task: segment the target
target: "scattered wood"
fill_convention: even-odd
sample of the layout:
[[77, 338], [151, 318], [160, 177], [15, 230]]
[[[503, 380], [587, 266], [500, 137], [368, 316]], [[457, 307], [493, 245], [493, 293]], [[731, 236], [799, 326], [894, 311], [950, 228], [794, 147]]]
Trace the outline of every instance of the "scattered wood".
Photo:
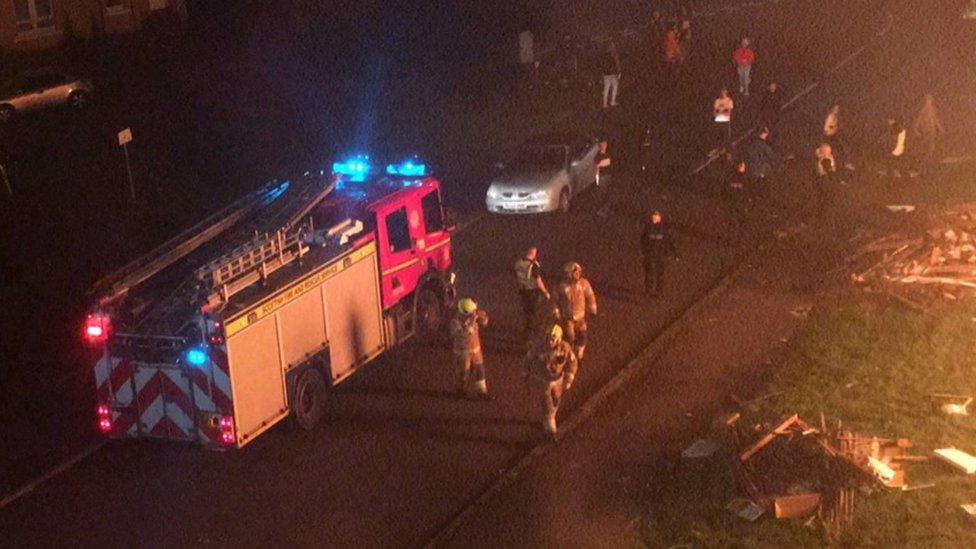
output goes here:
[[[946, 208], [920, 206], [915, 211], [922, 215], [912, 216], [914, 227], [889, 234], [872, 236], [863, 232], [850, 243], [857, 247], [848, 257], [847, 262], [852, 281], [870, 290], [883, 291], [901, 303], [915, 309], [929, 307], [943, 301], [951, 302], [976, 295], [976, 209], [957, 206]], [[909, 299], [903, 295], [887, 292], [892, 287], [905, 287], [909, 293], [919, 297]], [[892, 211], [909, 211], [901, 205], [891, 205]]]
[[783, 519], [808, 517], [816, 512], [820, 506], [821, 502], [821, 495], [816, 493], [811, 493], [778, 497], [774, 499], [774, 508], [776, 518]]
[[976, 474], [976, 457], [965, 452], [954, 448], [944, 448], [934, 450], [935, 456], [945, 463], [962, 472], [968, 475]]

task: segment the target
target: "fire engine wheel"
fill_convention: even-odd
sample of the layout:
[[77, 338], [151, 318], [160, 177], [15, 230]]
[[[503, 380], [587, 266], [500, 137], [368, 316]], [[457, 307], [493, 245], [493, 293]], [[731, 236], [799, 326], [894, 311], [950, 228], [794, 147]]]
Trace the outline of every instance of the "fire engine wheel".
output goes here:
[[443, 310], [441, 301], [437, 294], [429, 288], [425, 288], [418, 294], [416, 308], [416, 332], [418, 339], [426, 343], [434, 342], [440, 334], [443, 321]]
[[301, 373], [295, 387], [292, 408], [292, 416], [297, 427], [306, 430], [312, 430], [325, 413], [324, 403], [325, 405], [326, 384], [320, 372], [313, 366]]

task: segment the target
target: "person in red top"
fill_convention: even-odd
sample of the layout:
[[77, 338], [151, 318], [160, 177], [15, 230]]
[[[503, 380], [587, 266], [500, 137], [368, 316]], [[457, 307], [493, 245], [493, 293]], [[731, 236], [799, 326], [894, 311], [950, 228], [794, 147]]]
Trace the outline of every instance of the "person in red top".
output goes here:
[[681, 54], [681, 48], [676, 27], [671, 26], [665, 34], [663, 47], [664, 59], [669, 70], [673, 69], [674, 65], [680, 60]]
[[749, 89], [751, 68], [755, 61], [755, 54], [751, 47], [749, 38], [743, 38], [739, 48], [734, 51], [733, 56], [733, 60], [738, 72], [740, 86], [739, 91], [745, 96], [749, 96]]

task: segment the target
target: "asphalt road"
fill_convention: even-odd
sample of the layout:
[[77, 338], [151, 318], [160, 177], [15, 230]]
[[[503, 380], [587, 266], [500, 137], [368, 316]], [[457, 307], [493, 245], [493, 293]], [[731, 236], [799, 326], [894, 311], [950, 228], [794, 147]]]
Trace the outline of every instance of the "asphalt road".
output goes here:
[[[82, 538], [86, 544], [170, 546], [178, 544], [344, 546], [412, 546], [425, 542], [538, 441], [536, 408], [519, 376], [516, 337], [518, 316], [508, 268], [529, 241], [538, 245], [549, 274], [568, 259], [582, 262], [601, 299], [601, 316], [592, 322], [592, 342], [578, 384], [566, 400], [562, 414], [571, 414], [659, 331], [711, 286], [746, 250], [721, 248], [717, 239], [725, 209], [710, 190], [708, 175], [650, 191], [646, 181], [618, 172], [606, 209], [587, 196], [568, 216], [476, 217], [457, 238], [456, 259], [463, 293], [477, 298], [494, 318], [493, 327], [485, 335], [490, 386], [496, 399], [489, 403], [460, 401], [450, 393], [452, 376], [447, 352], [411, 346], [388, 355], [333, 392], [327, 425], [308, 434], [276, 428], [240, 452], [210, 453], [184, 446], [134, 443], [111, 444], [0, 512], [0, 529], [10, 545], [57, 545]], [[779, 5], [767, 12], [757, 6], [749, 18], [705, 22], [700, 31], [722, 51], [744, 25], [776, 46], [767, 70], [781, 69], [795, 76], [795, 91], [858, 45], [854, 38], [832, 39], [819, 28], [821, 12], [814, 11], [808, 24], [790, 8]], [[606, 121], [596, 112], [567, 122], [574, 128], [604, 125], [623, 136], [635, 134], [648, 117], [681, 127], [663, 147], [674, 165], [693, 165], [704, 149], [695, 139], [714, 87], [697, 85], [671, 94], [668, 104], [648, 97], [628, 104]], [[637, 221], [651, 205], [664, 205], [676, 224], [682, 261], [670, 271], [665, 298], [650, 302], [638, 294]], [[750, 230], [767, 232], [786, 212], [786, 206], [765, 208]], [[721, 64], [703, 62], [686, 81], [706, 82]], [[792, 47], [804, 35], [822, 47], [810, 57]], [[863, 14], [862, 24], [881, 26], [883, 17]], [[790, 65], [800, 59], [807, 63], [805, 71]], [[788, 195], [800, 202], [803, 191]]]

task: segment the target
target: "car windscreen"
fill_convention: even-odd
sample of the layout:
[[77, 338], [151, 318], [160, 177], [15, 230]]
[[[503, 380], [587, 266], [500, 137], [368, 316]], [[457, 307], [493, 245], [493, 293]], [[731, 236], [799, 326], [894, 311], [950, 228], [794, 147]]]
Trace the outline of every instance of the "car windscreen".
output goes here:
[[512, 170], [520, 171], [544, 169], [560, 169], [565, 167], [566, 157], [566, 151], [564, 147], [558, 146], [535, 146], [522, 149], [512, 160], [509, 166]]

